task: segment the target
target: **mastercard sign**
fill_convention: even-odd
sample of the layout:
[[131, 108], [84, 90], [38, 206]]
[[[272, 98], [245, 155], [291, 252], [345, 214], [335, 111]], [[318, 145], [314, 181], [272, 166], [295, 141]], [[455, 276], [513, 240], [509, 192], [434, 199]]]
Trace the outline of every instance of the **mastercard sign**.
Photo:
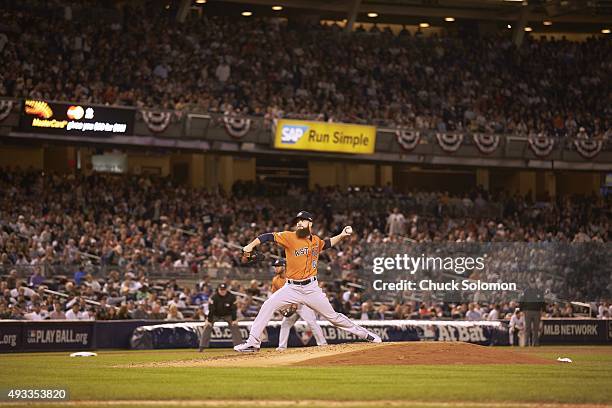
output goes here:
[[[79, 120], [83, 118], [85, 112], [83, 108], [80, 106], [70, 106], [67, 111], [67, 114], [68, 118], [75, 120]], [[93, 114], [92, 113], [91, 118], [93, 118]]]
[[105, 106], [69, 104], [52, 102], [41, 100], [24, 100], [19, 129], [24, 132], [73, 135], [78, 134], [98, 135], [133, 134], [135, 115], [134, 109], [128, 108], [113, 108]]

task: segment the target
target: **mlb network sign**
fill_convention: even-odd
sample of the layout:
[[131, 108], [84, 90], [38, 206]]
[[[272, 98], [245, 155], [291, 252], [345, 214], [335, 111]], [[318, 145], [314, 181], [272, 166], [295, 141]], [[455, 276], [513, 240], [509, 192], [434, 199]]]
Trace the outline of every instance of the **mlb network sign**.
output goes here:
[[282, 119], [277, 122], [274, 138], [274, 147], [280, 149], [304, 150], [358, 154], [370, 154], [374, 153], [376, 137], [376, 127], [368, 126], [337, 123], [291, 120]]

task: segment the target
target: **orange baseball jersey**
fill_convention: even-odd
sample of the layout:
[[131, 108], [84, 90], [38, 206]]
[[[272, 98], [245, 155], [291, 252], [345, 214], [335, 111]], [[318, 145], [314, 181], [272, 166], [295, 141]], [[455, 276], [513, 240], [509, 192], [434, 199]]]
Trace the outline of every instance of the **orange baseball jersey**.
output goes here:
[[317, 275], [318, 260], [320, 253], [325, 247], [325, 241], [313, 234], [310, 238], [298, 238], [296, 232], [290, 231], [274, 232], [274, 241], [284, 247], [286, 255], [286, 279], [303, 280], [311, 277]]
[[276, 274], [273, 278], [272, 280], [271, 291], [273, 293], [275, 292], [285, 285], [286, 281], [286, 278], [282, 275], [284, 274]]

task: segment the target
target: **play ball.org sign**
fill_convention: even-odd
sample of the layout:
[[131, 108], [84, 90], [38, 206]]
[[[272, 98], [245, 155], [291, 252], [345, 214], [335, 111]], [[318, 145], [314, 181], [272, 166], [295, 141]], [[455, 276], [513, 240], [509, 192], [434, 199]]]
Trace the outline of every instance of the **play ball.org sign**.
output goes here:
[[27, 343], [30, 344], [61, 344], [59, 345], [72, 344], [87, 345], [89, 333], [81, 333], [71, 329], [44, 329], [42, 330], [28, 330]]
[[93, 322], [89, 323], [71, 323], [67, 324], [57, 323], [51, 323], [43, 325], [37, 325], [32, 328], [26, 326], [24, 334], [24, 348], [30, 350], [47, 350], [70, 349], [87, 349], [93, 347]]
[[22, 331], [22, 325], [20, 322], [12, 321], [3, 321], [0, 325], [0, 352], [15, 351], [21, 349]]
[[15, 348], [17, 345], [17, 335], [15, 334], [5, 334], [1, 336], [0, 337], [0, 346], [6, 346], [10, 348]]

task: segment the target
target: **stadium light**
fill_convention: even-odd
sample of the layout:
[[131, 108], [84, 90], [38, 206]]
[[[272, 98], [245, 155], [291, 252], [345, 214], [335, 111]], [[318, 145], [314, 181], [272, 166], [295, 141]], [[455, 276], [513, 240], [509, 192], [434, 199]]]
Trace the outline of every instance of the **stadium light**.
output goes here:
[[276, 11], [280, 11], [284, 8], [282, 6], [276, 5], [277, 6], [272, 6], [272, 10]]
[[244, 11], [240, 14], [245, 17], [249, 17], [252, 16], [253, 13], [250, 11]]
[[510, 25], [509, 23], [507, 26], [507, 29], [511, 29], [512, 27], [511, 23]]
[[601, 32], [603, 34], [610, 34], [611, 32], [611, 30], [609, 29], [602, 29]]
[[445, 20], [447, 22], [454, 22], [455, 20], [455, 18], [453, 17], [445, 17], [444, 21]]
[[419, 27], [423, 28], [427, 28], [430, 27], [430, 24], [425, 22], [422, 23], [421, 24], [420, 22]]
[[196, 0], [195, 2], [198, 4], [204, 4], [208, 1], [206, 0]]
[[374, 12], [371, 12], [367, 13], [367, 16], [371, 18], [375, 18], [378, 17], [378, 14]]
[[543, 25], [547, 26], [551, 26], [553, 24], [552, 21], [543, 21]]
[[525, 27], [524, 30], [526, 32], [530, 32], [534, 30], [530, 27]]

